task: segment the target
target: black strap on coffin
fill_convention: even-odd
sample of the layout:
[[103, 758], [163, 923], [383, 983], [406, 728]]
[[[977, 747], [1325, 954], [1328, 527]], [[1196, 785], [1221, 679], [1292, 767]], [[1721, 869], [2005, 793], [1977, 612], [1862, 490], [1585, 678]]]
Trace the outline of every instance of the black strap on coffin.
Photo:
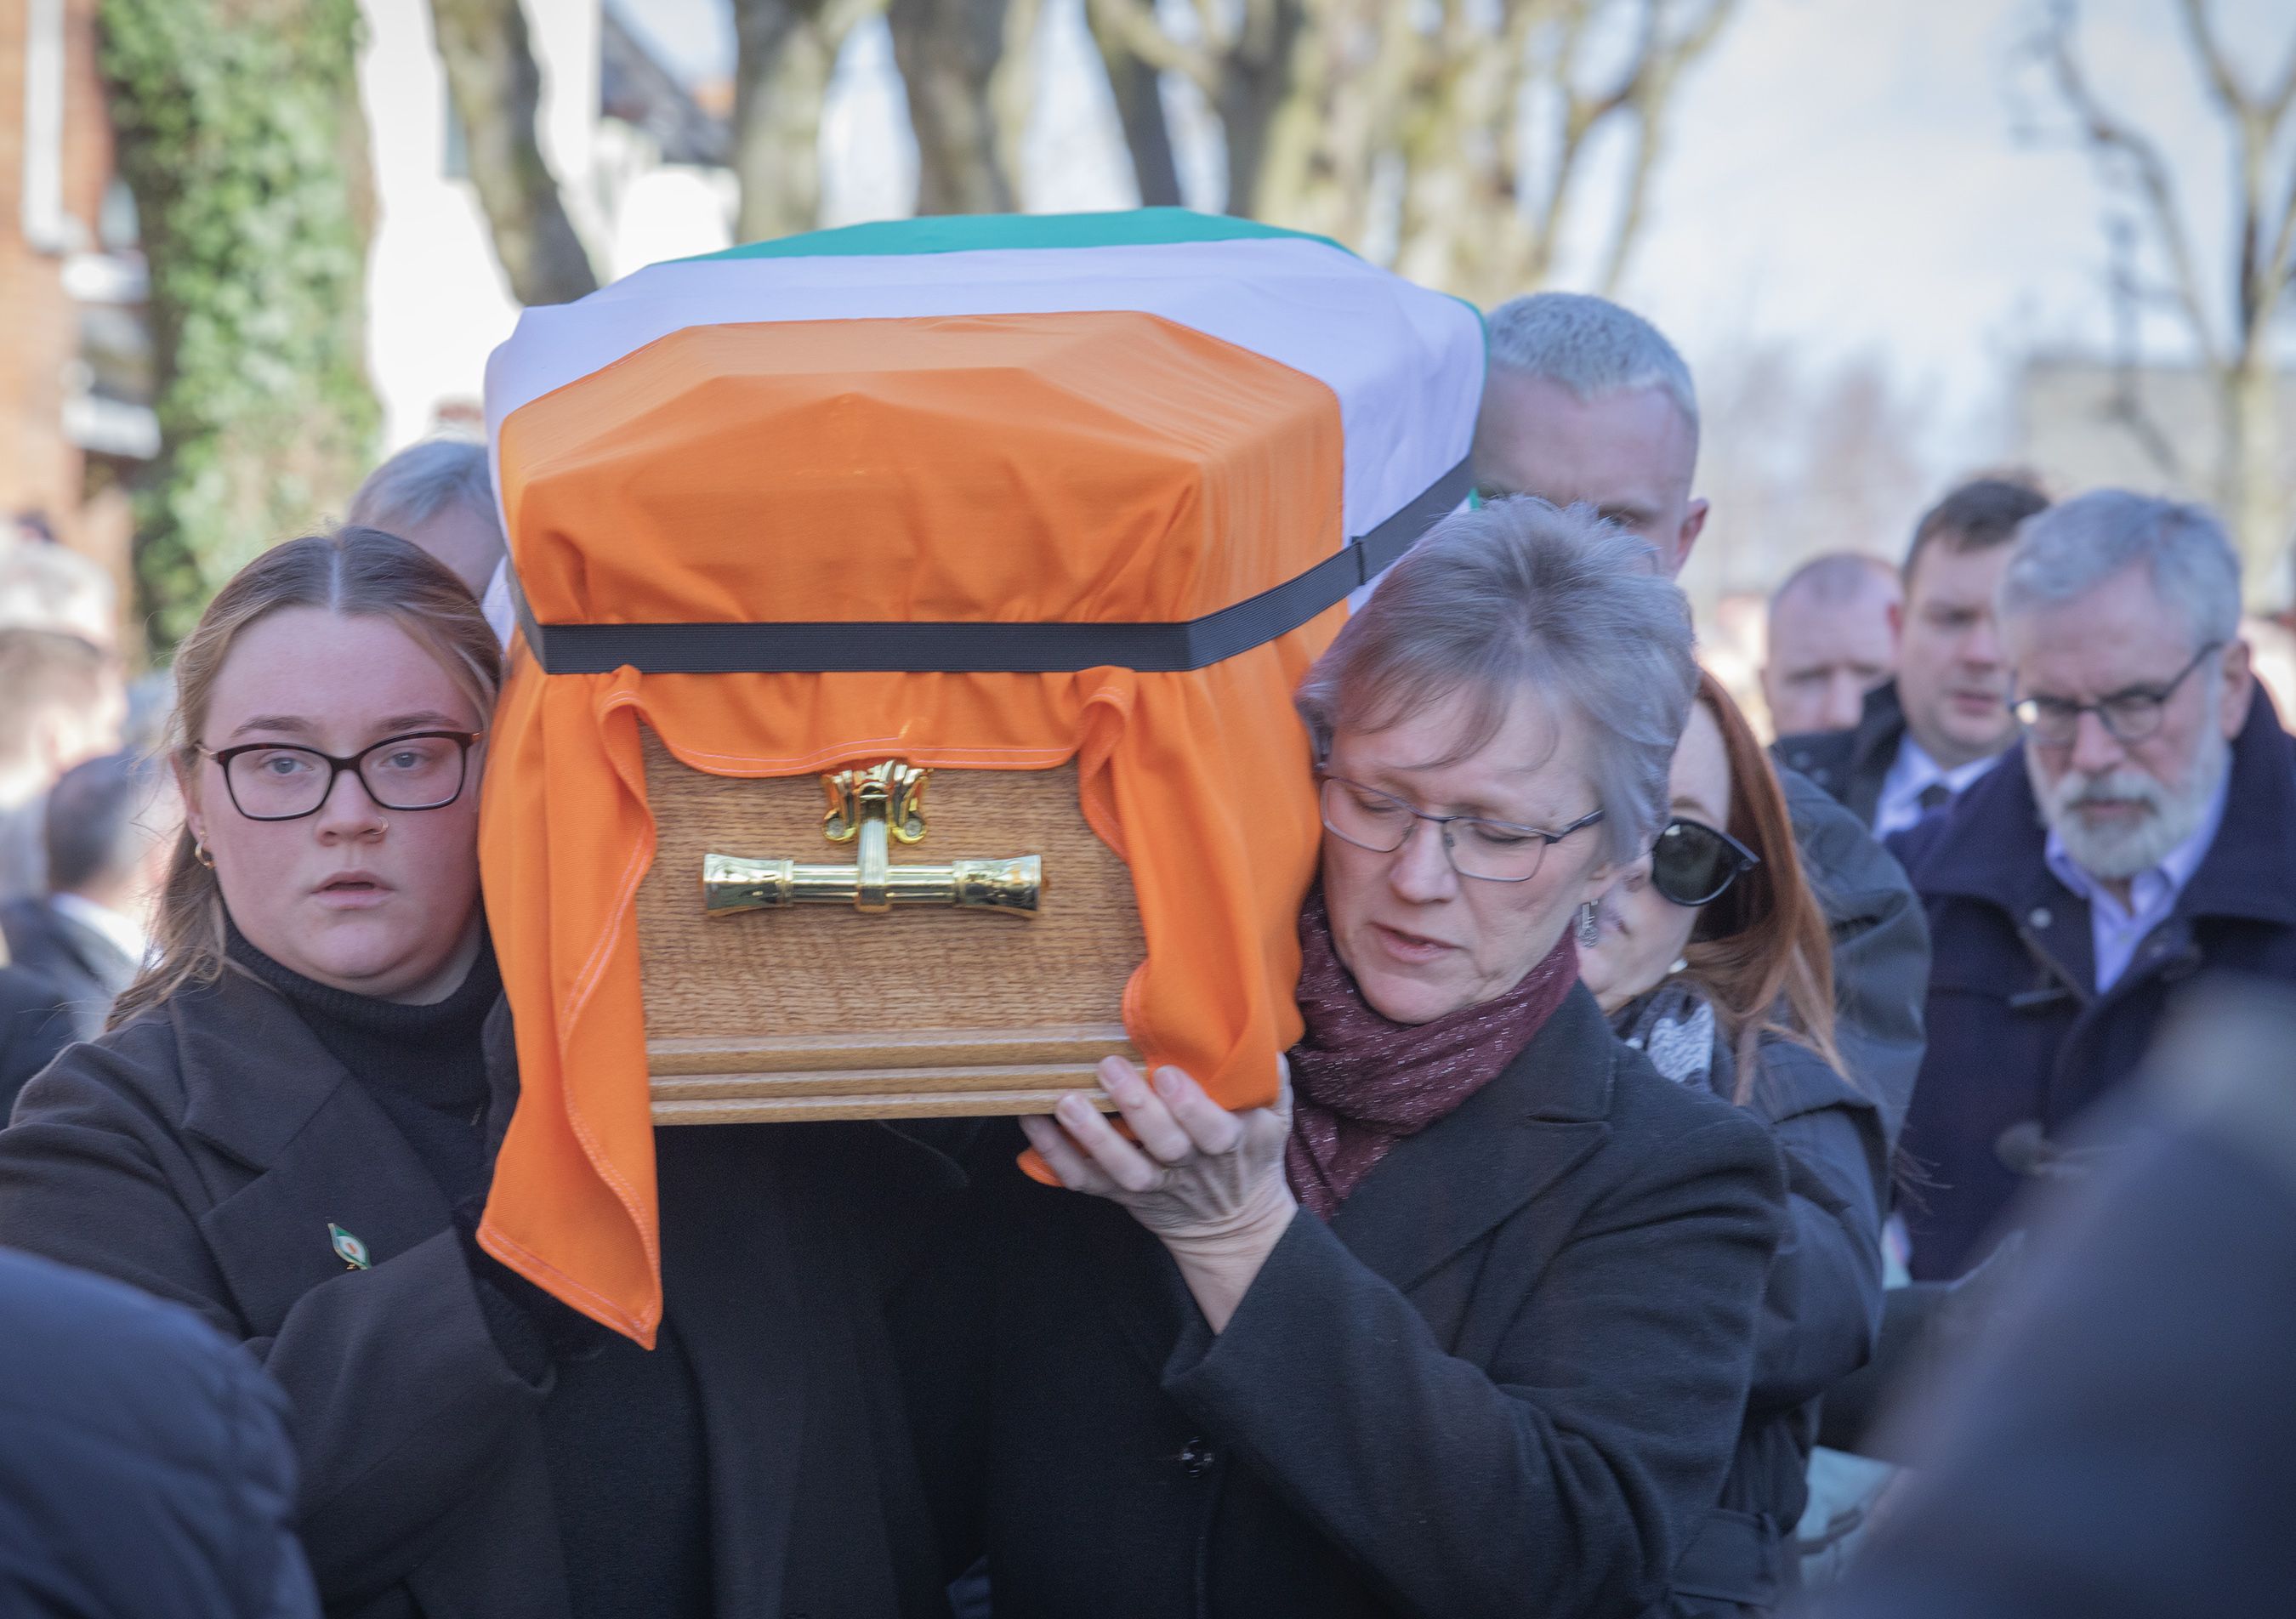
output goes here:
[[1304, 625], [1385, 569], [1433, 523], [1464, 500], [1470, 485], [1464, 458], [1397, 513], [1320, 564], [1261, 593], [1193, 620], [1168, 622], [824, 622], [537, 626], [519, 603], [529, 647], [549, 674], [608, 673], [625, 666], [650, 674], [882, 672], [1057, 673], [1106, 666], [1163, 673], [1201, 668], [1277, 638]]

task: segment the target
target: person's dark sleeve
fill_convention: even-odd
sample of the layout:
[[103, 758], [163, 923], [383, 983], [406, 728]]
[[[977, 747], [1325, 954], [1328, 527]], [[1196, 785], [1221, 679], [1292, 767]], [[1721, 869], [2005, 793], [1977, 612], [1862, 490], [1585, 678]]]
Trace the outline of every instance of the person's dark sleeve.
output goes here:
[[217, 1463], [233, 1469], [235, 1479], [237, 1544], [228, 1567], [239, 1582], [239, 1599], [231, 1611], [257, 1619], [316, 1619], [321, 1607], [313, 1575], [297, 1531], [297, 1472], [289, 1432], [291, 1412], [285, 1392], [242, 1350], [217, 1339], [203, 1352], [214, 1362], [225, 1446]]
[[1696, 1525], [1718, 1497], [1745, 1407], [1759, 1299], [1778, 1234], [1781, 1170], [1763, 1127], [1742, 1114], [1699, 1127], [1597, 1204], [1527, 1291], [1488, 1369], [1448, 1355], [1408, 1299], [1363, 1264], [1312, 1214], [1297, 1214], [1224, 1331], [1215, 1337], [1199, 1316], [1177, 1346], [1164, 1371], [1167, 1391], [1233, 1444], [1304, 1514], [1380, 1578], [1405, 1612], [1448, 1619], [1638, 1613], [1660, 1592]]
[[1819, 1395], [1867, 1362], [1878, 1335], [1883, 1296], [1879, 1185], [1870, 1165], [1881, 1134], [1878, 1120], [1871, 1108], [1833, 1105], [1795, 1114], [1772, 1126], [1789, 1177], [1785, 1232], [1770, 1271], [1759, 1314], [1751, 1404], [1757, 1410], [1792, 1408]]
[[[1916, 1459], [1906, 1489], [1823, 1614], [1833, 1619], [2127, 1619], [2286, 1612], [2296, 1574], [2285, 1510], [2296, 1484], [2296, 1404], [2286, 1386], [2287, 1345], [2296, 1339], [2296, 1153], [2277, 1171], [2227, 1136], [2176, 1134], [2145, 1149], [2045, 1229], [2023, 1297], [1994, 1337], [1950, 1365], [1896, 1420], [1888, 1451]], [[2285, 1060], [2276, 1060], [2272, 1081], [2285, 1083]]]
[[175, 1193], [160, 1160], [173, 1152], [166, 1126], [130, 1081], [107, 1070], [122, 1060], [107, 1048], [81, 1045], [38, 1078], [21, 1099], [13, 1124], [0, 1133], [0, 1242], [106, 1275], [189, 1307], [227, 1337], [244, 1340], [289, 1396], [301, 1475], [300, 1524], [314, 1574], [338, 1604], [400, 1581], [451, 1524], [456, 1502], [490, 1473], [545, 1392], [507, 1363], [490, 1333], [456, 1235], [450, 1228], [362, 1271], [348, 1271], [302, 1294], [273, 1337], [248, 1338], [194, 1217]]
[[1836, 1041], [1853, 1083], [1881, 1108], [1888, 1142], [1894, 1149], [1924, 1053], [1923, 1023], [1931, 962], [1927, 920], [1903, 869], [1851, 813], [1799, 772], [1781, 767], [1778, 771], [1806, 877], [1818, 895], [1831, 929], [1837, 1018]]

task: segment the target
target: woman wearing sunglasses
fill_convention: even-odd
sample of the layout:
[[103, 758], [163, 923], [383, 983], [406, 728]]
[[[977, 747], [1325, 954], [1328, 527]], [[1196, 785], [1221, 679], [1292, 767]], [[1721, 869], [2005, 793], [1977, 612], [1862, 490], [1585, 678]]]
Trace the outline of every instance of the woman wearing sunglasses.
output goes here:
[[443, 567], [394, 536], [357, 527], [275, 546], [227, 583], [177, 651], [174, 762], [187, 812], [161, 904], [157, 954], [98, 1041], [71, 1047], [28, 1087], [0, 1141], [0, 1239], [184, 1304], [256, 1353], [291, 1401], [301, 1476], [299, 1525], [328, 1614], [341, 1619], [469, 1614], [493, 1619], [705, 1619], [797, 1611], [892, 1618], [946, 1612], [883, 1333], [880, 1288], [949, 1165], [915, 1144], [871, 1125], [732, 1126], [665, 1133], [657, 1149], [667, 1312], [652, 1353], [594, 1326], [480, 1250], [474, 1226], [517, 1090], [509, 1026], [481, 904], [476, 827], [499, 653], [475, 601]]
[[1578, 943], [1616, 873], [1656, 836], [1694, 677], [1685, 605], [1636, 540], [1579, 509], [1513, 498], [1447, 519], [1398, 563], [1310, 673], [1298, 699], [1319, 761], [1322, 874], [1300, 916], [1302, 1038], [1289, 1054], [1292, 1093], [1279, 1108], [1231, 1116], [1178, 1070], [1102, 1065], [1128, 1139], [1077, 1096], [1024, 1127], [1068, 1194], [1011, 1179], [992, 1223], [999, 1238], [986, 1481], [952, 1494], [980, 1504], [998, 1619], [1200, 1615], [1631, 1618], [1661, 1599], [1685, 1558], [1730, 1554], [1705, 1541], [1747, 1400], [1759, 1301], [1777, 1238], [1782, 1187], [1773, 1147], [1741, 1109], [1664, 1078], [1616, 1038], [1578, 978]]
[[[1669, 816], [1652, 846], [1602, 901], [1597, 941], [1581, 954], [1581, 976], [1620, 1035], [1671, 1080], [1735, 1102], [1766, 1122], [1784, 1152], [1789, 1171], [1788, 1233], [1767, 1280], [1746, 1419], [1720, 1509], [1758, 1520], [1776, 1548], [1764, 1582], [1791, 1590], [1793, 1530], [1806, 1500], [1805, 1473], [1816, 1433], [1817, 1396], [1866, 1361], [1877, 1331], [1882, 1289], [1880, 1231], [1888, 1155], [1879, 1110], [1845, 1078], [1834, 1044], [1829, 937], [1823, 913], [1801, 871], [1780, 785], [1742, 715], [1711, 675], [1704, 675], [1670, 772]], [[1738, 1610], [1768, 1607], [1751, 1583], [1734, 1599]]]

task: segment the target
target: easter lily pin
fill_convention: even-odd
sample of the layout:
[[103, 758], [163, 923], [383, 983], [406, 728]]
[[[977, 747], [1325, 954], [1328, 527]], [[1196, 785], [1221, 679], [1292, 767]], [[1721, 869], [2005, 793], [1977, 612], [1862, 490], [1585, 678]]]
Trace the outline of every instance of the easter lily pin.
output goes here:
[[371, 1259], [367, 1247], [360, 1239], [339, 1225], [331, 1222], [328, 1227], [332, 1250], [345, 1263], [347, 1270], [357, 1271], [371, 1268]]

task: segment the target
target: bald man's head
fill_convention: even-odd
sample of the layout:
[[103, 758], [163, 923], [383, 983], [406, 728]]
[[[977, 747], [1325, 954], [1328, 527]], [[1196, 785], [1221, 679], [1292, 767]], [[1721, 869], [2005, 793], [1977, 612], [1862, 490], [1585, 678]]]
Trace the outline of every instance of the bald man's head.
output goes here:
[[1762, 685], [1777, 735], [1846, 729], [1857, 724], [1866, 693], [1887, 680], [1893, 671], [1902, 596], [1895, 570], [1875, 557], [1839, 552], [1814, 559], [1792, 573], [1771, 598]]

